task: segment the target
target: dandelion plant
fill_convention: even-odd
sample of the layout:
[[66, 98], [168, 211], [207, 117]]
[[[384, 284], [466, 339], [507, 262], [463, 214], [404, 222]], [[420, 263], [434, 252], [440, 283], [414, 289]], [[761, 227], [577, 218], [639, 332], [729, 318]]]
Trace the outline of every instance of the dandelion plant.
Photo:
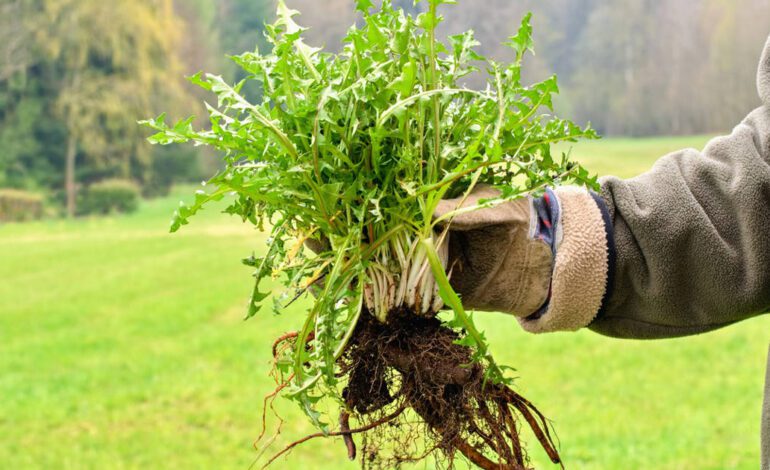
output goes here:
[[[514, 52], [511, 63], [500, 63], [480, 55], [472, 30], [441, 41], [436, 31], [442, 19], [437, 10], [449, 0], [427, 0], [426, 12], [413, 16], [393, 7], [389, 0], [376, 7], [370, 0], [355, 1], [362, 22], [348, 31], [339, 54], [308, 45], [292, 11], [280, 0], [275, 22], [265, 27], [269, 50], [249, 52], [230, 57], [248, 75], [243, 81], [230, 85], [219, 75], [198, 73], [189, 79], [217, 98], [207, 105], [208, 123], [197, 129], [192, 118], [168, 125], [163, 115], [142, 123], [157, 131], [149, 140], [157, 144], [192, 142], [218, 150], [225, 163], [188, 205], [179, 207], [170, 230], [176, 231], [209, 202], [229, 198], [227, 212], [270, 233], [262, 256], [243, 260], [254, 269], [255, 286], [248, 303], [247, 317], [261, 316], [267, 306], [280, 313], [295, 299], [306, 295], [312, 303], [289, 340], [275, 351], [281, 394], [295, 400], [322, 434], [341, 434], [317, 405], [321, 399], [339, 400], [345, 417], [352, 413], [364, 423], [368, 414], [345, 397], [353, 376], [351, 351], [362, 348], [360, 338], [373, 328], [385, 329], [411, 315], [418, 325], [431, 325], [464, 354], [455, 359], [478, 367], [480, 386], [509, 390], [510, 380], [492, 357], [487, 341], [451, 287], [446, 271], [446, 232], [439, 229], [460, 210], [436, 219], [432, 216], [440, 199], [466, 196], [479, 183], [499, 188], [500, 196], [463, 211], [487, 207], [538, 192], [548, 186], [567, 182], [595, 186], [595, 179], [565, 154], [554, 155], [551, 144], [595, 137], [594, 131], [553, 115], [553, 97], [558, 91], [556, 76], [531, 85], [522, 84], [522, 63], [533, 47], [530, 15], [525, 16], [518, 31], [504, 43]], [[493, 453], [505, 461], [499, 450], [474, 447], [467, 435], [451, 445], [479, 466]], [[392, 387], [408, 383], [410, 371], [391, 362], [384, 380]], [[412, 403], [408, 403], [427, 424], [429, 432], [446, 440], [446, 430], [439, 429]], [[279, 277], [286, 289], [271, 294], [263, 285], [266, 279]], [[241, 90], [256, 83], [262, 95], [257, 102], [248, 101]], [[470, 75], [481, 75], [487, 84], [478, 90], [464, 85]], [[386, 405], [394, 408], [408, 399], [402, 397]], [[517, 408], [510, 398], [502, 404]], [[434, 318], [442, 308], [450, 313]]]

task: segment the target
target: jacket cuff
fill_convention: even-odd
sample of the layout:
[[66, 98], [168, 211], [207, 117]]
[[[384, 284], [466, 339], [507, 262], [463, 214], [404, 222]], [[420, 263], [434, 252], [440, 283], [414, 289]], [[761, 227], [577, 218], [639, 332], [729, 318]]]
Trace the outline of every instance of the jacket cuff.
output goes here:
[[582, 188], [572, 187], [563, 187], [555, 190], [560, 210], [557, 222], [554, 249], [554, 268], [552, 273], [550, 298], [540, 311], [528, 317], [517, 319], [527, 332], [538, 333], [557, 331], [574, 331], [586, 326], [593, 321], [606, 301], [613, 255], [611, 222], [603, 200]]

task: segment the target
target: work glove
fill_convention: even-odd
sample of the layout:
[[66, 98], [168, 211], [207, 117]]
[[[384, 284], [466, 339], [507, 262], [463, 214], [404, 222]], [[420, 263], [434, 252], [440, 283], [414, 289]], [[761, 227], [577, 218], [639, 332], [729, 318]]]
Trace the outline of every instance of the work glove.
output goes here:
[[[526, 317], [538, 310], [547, 301], [553, 263], [553, 252], [547, 239], [535, 235], [533, 198], [522, 198], [493, 207], [462, 213], [451, 219], [450, 228], [448, 269], [451, 273], [450, 282], [455, 291], [460, 294], [465, 308], [503, 312]], [[438, 219], [456, 209], [475, 206], [482, 200], [493, 199], [499, 196], [499, 191], [489, 187], [479, 187], [464, 200], [460, 199], [441, 200], [434, 215]]]
[[582, 189], [569, 187], [546, 191], [541, 198], [528, 197], [468, 212], [462, 212], [451, 218], [444, 218], [456, 209], [472, 207], [498, 197], [499, 192], [491, 187], [480, 185], [464, 200], [460, 198], [441, 201], [434, 215], [440, 228], [448, 226], [449, 259], [447, 268], [452, 286], [460, 296], [464, 306], [469, 309], [501, 312], [515, 315], [526, 331], [537, 332], [580, 329], [590, 323], [598, 315], [607, 290], [612, 248], [610, 220], [604, 203], [599, 196]]

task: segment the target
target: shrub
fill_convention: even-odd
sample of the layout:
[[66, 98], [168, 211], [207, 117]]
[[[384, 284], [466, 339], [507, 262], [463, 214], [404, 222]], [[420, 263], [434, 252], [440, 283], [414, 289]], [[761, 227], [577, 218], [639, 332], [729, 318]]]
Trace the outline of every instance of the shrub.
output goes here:
[[167, 196], [173, 184], [198, 182], [205, 178], [201, 165], [200, 148], [177, 146], [175, 147], [156, 147], [153, 155], [151, 176], [142, 181], [142, 195], [147, 198]]
[[43, 196], [39, 194], [20, 190], [10, 189], [0, 189], [0, 222], [14, 222], [39, 219], [43, 214]]
[[140, 189], [137, 184], [130, 180], [122, 179], [106, 179], [90, 185], [83, 193], [79, 206], [79, 212], [82, 214], [107, 214], [116, 212], [123, 213], [128, 213], [133, 212], [137, 209], [140, 195]]

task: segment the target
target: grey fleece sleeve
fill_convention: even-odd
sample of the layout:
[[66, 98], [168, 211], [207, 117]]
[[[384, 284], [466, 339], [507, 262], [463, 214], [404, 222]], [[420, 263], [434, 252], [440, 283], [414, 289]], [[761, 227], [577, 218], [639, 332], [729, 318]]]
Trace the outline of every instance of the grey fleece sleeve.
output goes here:
[[614, 267], [609, 274], [607, 298], [602, 310], [588, 328], [606, 335], [627, 338], [659, 338], [695, 334], [718, 328], [770, 310], [770, 38], [759, 67], [758, 86], [763, 106], [755, 110], [727, 136], [713, 139], [701, 153], [693, 149], [684, 150], [662, 157], [649, 172], [628, 180], [611, 177], [602, 180], [602, 196], [608, 207], [613, 229], [615, 248]]

